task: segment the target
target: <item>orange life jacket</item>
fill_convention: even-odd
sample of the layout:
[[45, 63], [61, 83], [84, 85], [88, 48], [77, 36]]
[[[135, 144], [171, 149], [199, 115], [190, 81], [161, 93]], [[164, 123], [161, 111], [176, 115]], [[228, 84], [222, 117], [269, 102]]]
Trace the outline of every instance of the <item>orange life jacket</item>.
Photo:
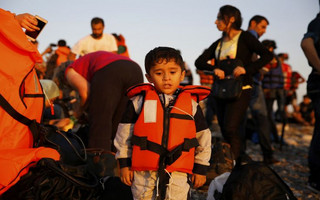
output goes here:
[[[35, 46], [27, 40], [26, 36], [17, 20], [15, 20], [14, 15], [7, 11], [0, 9], [0, 54], [1, 58], [0, 67], [0, 95], [15, 111], [28, 118], [40, 122], [42, 117], [44, 102], [44, 97], [43, 92], [35, 71], [34, 66], [35, 62], [42, 62], [41, 56]], [[7, 111], [0, 105], [0, 195], [19, 180], [21, 176], [27, 173], [30, 166], [43, 157], [49, 157], [58, 160], [60, 156], [56, 150], [48, 148], [33, 148], [33, 137], [31, 132], [27, 126], [10, 116]]]
[[158, 94], [153, 86], [149, 84], [140, 84], [129, 89], [127, 95], [130, 97], [140, 94], [144, 94], [144, 104], [138, 119], [135, 124], [132, 140], [133, 147], [132, 158], [132, 170], [142, 171], [149, 170], [157, 171], [162, 161], [165, 163], [166, 170], [170, 172], [177, 171], [184, 172], [192, 174], [194, 162], [195, 147], [198, 146], [198, 142], [196, 138], [196, 129], [192, 113], [192, 99], [198, 102], [206, 97], [210, 92], [210, 88], [199, 86], [186, 86], [181, 89], [173, 105], [166, 108], [162, 105]]
[[212, 75], [206, 74], [202, 71], [201, 70], [197, 70], [198, 75], [199, 73], [200, 78], [200, 82], [201, 84], [205, 84], [210, 85], [208, 84], [212, 85], [214, 81], [214, 76]]
[[55, 52], [58, 56], [56, 63], [57, 64], [56, 67], [58, 67], [63, 63], [68, 61], [68, 55], [69, 55], [71, 51], [70, 48], [69, 48], [65, 46], [59, 46]]
[[118, 54], [123, 56], [130, 57], [129, 55], [128, 48], [126, 44], [126, 42], [124, 36], [121, 34], [119, 34], [113, 33], [114, 38], [115, 37], [117, 44], [118, 48], [118, 52], [117, 52]]

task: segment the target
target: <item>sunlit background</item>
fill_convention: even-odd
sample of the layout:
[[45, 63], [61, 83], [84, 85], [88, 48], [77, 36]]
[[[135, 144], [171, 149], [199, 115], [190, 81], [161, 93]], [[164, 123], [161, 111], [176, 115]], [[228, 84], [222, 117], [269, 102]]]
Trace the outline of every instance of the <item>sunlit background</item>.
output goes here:
[[[195, 84], [199, 84], [199, 78], [195, 71], [194, 61], [202, 52], [206, 48], [221, 36], [214, 23], [220, 7], [226, 4], [232, 5], [240, 9], [243, 19], [242, 29], [247, 30], [249, 18], [257, 14], [267, 17], [270, 23], [266, 33], [259, 40], [269, 39], [276, 40], [277, 46], [276, 53], [289, 53], [288, 63], [306, 79], [311, 69], [308, 65], [300, 46], [300, 42], [307, 29], [307, 25], [316, 15], [319, 11], [319, 0], [197, 0], [82, 0], [1, 0], [0, 4], [1, 8], [18, 14], [27, 12], [34, 15], [38, 15], [48, 20], [48, 24], [38, 38], [40, 53], [51, 43], [56, 43], [60, 39], [65, 39], [71, 47], [81, 38], [91, 33], [90, 21], [94, 17], [102, 17], [105, 21], [105, 32], [121, 34], [125, 37], [131, 58], [144, 68], [144, 57], [147, 52], [157, 46], [170, 46], [181, 50], [184, 59], [192, 70]], [[302, 101], [302, 95], [306, 94], [306, 84], [301, 84], [298, 90], [298, 102]]]

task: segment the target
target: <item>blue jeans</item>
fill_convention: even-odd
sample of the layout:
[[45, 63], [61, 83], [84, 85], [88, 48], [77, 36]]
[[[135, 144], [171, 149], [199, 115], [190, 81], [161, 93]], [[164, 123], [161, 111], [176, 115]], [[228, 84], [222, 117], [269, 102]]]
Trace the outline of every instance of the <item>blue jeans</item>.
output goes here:
[[310, 96], [314, 108], [315, 114], [315, 125], [312, 139], [310, 145], [308, 158], [308, 162], [310, 171], [309, 182], [315, 182], [320, 185], [320, 94], [317, 95], [311, 96]]
[[252, 117], [255, 121], [256, 129], [259, 137], [259, 141], [261, 149], [263, 153], [264, 157], [272, 157], [273, 151], [271, 146], [270, 129], [268, 121], [268, 116], [266, 104], [264, 94], [261, 85], [255, 84], [253, 84], [252, 93], [251, 99], [249, 105], [249, 110], [251, 111]]
[[285, 100], [284, 89], [280, 88], [276, 88], [278, 89], [270, 89], [265, 99], [267, 108], [269, 123], [271, 130], [270, 130], [274, 138], [274, 140], [277, 144], [279, 142], [279, 138], [278, 133], [276, 126], [276, 123], [274, 117], [273, 105], [275, 100], [277, 101], [277, 103], [278, 109], [281, 114], [281, 116], [282, 120], [286, 120], [285, 111], [284, 112]]

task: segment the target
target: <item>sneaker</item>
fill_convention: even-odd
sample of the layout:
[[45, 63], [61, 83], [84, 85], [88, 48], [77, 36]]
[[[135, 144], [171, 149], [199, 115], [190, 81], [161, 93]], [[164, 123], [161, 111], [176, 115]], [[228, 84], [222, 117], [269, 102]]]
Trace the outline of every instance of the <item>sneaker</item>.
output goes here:
[[308, 182], [307, 187], [309, 189], [313, 192], [319, 194], [320, 194], [320, 185], [316, 184], [318, 183], [312, 182]]

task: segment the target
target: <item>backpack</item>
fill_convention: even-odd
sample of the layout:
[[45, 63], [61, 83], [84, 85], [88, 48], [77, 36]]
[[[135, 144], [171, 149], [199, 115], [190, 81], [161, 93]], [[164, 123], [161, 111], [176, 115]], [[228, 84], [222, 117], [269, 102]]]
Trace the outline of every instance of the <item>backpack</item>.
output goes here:
[[230, 144], [227, 143], [214, 137], [212, 141], [213, 145], [210, 161], [210, 166], [208, 171], [209, 179], [210, 180], [211, 180], [220, 175], [226, 172], [231, 172], [234, 166], [234, 156], [232, 152]]
[[207, 198], [207, 200], [217, 200], [214, 198], [214, 194], [216, 191], [221, 193], [223, 188], [223, 186], [228, 178], [234, 166], [234, 156], [232, 152], [230, 144], [229, 144], [222, 140], [218, 138], [214, 137], [213, 139], [212, 137], [212, 144], [213, 144], [210, 162], [210, 166], [207, 173], [207, 180], [204, 186], [204, 188], [208, 187]]
[[49, 158], [42, 158], [35, 166], [31, 167], [26, 175], [22, 176], [20, 180], [0, 197], [1, 200], [9, 200], [13, 199], [20, 200], [81, 200], [98, 200], [102, 194], [103, 190], [97, 178], [93, 173], [86, 169], [86, 165], [69, 166], [59, 161], [55, 161]]
[[224, 185], [222, 193], [219, 194], [215, 193], [215, 198], [219, 200], [230, 200], [234, 199], [241, 200], [297, 200], [293, 193], [286, 183], [282, 180], [276, 172], [268, 166], [260, 162], [252, 161], [248, 163], [243, 165], [237, 163], [232, 171], [227, 181]]

